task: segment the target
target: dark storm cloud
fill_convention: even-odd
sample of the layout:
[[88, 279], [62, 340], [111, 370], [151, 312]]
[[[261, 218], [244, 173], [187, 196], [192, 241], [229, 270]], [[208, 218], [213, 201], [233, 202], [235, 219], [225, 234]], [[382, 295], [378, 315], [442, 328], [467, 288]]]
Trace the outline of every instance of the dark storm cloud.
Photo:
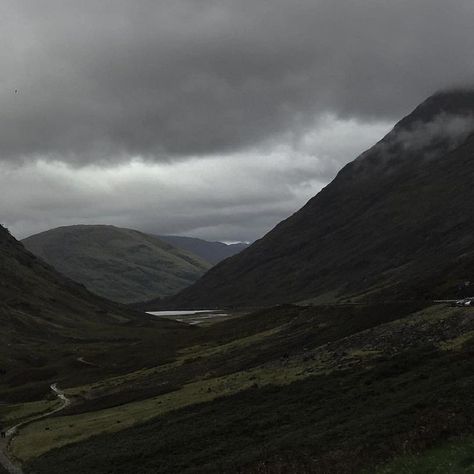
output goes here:
[[335, 0], [100, 0], [42, 0], [0, 0], [0, 65], [0, 157], [14, 161], [39, 157], [81, 163], [127, 160], [133, 154], [156, 160], [192, 155], [225, 153], [306, 133], [319, 115], [330, 112], [344, 117], [394, 119], [437, 89], [474, 81], [473, 46], [474, 3], [470, 0], [445, 1], [437, 0]]

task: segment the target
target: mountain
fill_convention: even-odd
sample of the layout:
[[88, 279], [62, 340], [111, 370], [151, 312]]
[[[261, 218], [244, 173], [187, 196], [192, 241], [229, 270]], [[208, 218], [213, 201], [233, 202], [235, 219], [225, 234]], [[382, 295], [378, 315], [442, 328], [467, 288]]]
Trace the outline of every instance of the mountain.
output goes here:
[[[90, 376], [99, 377], [101, 372], [112, 373], [151, 363], [173, 352], [174, 339], [184, 339], [182, 326], [171, 321], [160, 320], [131, 310], [126, 307], [106, 300], [87, 291], [85, 287], [66, 278], [27, 250], [9, 234], [7, 230], [0, 226], [0, 355], [0, 401], [11, 400], [33, 399], [49, 392], [49, 384], [54, 382], [83, 380]], [[100, 360], [100, 364], [93, 370], [81, 363], [82, 358], [90, 362]]]
[[204, 260], [214, 265], [238, 253], [247, 248], [250, 245], [245, 243], [227, 244], [220, 242], [213, 242], [195, 238], [178, 236], [164, 235], [160, 235], [159, 238], [164, 241], [176, 247], [190, 252], [200, 257]]
[[[25, 473], [154, 473], [239, 472], [245, 473], [320, 472], [339, 474], [403, 472], [432, 472], [435, 465], [439, 472], [468, 472], [472, 465], [472, 430], [474, 415], [474, 321], [471, 308], [432, 306], [418, 302], [306, 306], [290, 305], [268, 308], [206, 327], [187, 326], [134, 313], [122, 306], [104, 300], [55, 272], [0, 228], [0, 370], [0, 415], [8, 427], [27, 421], [1, 450], [22, 463]], [[51, 383], [57, 383], [71, 403], [54, 413], [58, 406], [48, 392]]]
[[29, 237], [22, 241], [26, 248], [56, 268], [59, 272], [80, 283], [86, 285], [88, 289], [99, 295], [118, 302], [129, 303], [173, 294], [194, 282], [210, 267], [209, 263], [186, 251], [177, 248], [155, 237], [133, 230], [101, 225], [78, 225], [57, 228]]
[[[456, 282], [463, 280], [465, 292], [474, 268], [473, 178], [474, 136], [471, 132], [474, 94], [455, 92], [435, 95], [404, 120], [385, 139], [340, 172], [337, 179], [304, 207], [247, 250], [219, 264], [194, 286], [169, 300], [177, 305], [198, 303], [222, 305], [265, 304], [272, 301], [309, 299], [354, 300], [343, 304], [285, 304], [252, 312], [237, 311], [225, 322], [198, 327], [157, 320], [95, 296], [36, 258], [0, 228], [0, 294], [1, 300], [0, 369], [0, 415], [10, 426], [27, 421], [3, 451], [23, 464], [25, 472], [183, 474], [221, 472], [258, 473], [307, 472], [335, 474], [414, 472], [471, 472], [473, 467], [474, 373], [474, 308], [437, 305], [419, 298], [456, 290]], [[57, 411], [44, 411], [56, 406], [45, 384], [58, 382], [70, 404]]]
[[399, 123], [384, 139], [342, 169], [334, 180], [300, 210], [241, 253], [217, 265], [196, 283], [168, 301], [169, 307], [197, 307], [263, 305], [302, 300], [322, 301], [432, 297], [449, 292], [459, 280], [474, 280], [474, 134], [474, 91], [459, 90], [434, 94]]

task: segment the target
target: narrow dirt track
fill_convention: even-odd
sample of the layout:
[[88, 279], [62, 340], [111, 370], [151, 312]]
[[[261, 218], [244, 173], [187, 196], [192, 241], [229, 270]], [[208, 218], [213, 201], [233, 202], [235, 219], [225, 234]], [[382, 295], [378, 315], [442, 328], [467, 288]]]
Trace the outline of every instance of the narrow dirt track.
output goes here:
[[17, 436], [20, 429], [34, 422], [48, 417], [60, 411], [69, 406], [71, 402], [61, 390], [57, 387], [57, 383], [50, 386], [51, 389], [62, 403], [60, 407], [43, 414], [20, 423], [10, 428], [6, 432], [6, 438], [0, 439], [0, 463], [7, 472], [11, 474], [23, 474], [21, 467], [17, 462], [9, 457], [8, 449], [9, 445], [15, 436]]

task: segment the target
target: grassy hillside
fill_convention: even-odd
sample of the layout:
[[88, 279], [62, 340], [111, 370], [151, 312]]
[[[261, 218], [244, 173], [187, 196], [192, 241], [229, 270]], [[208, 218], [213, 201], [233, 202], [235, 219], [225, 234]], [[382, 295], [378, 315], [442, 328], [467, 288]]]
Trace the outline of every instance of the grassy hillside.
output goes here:
[[[468, 449], [474, 418], [474, 320], [472, 308], [421, 307], [399, 305], [299, 307], [283, 306], [198, 330], [194, 341], [171, 363], [86, 385], [69, 388], [67, 392], [78, 400], [69, 413], [29, 426], [13, 444], [13, 452], [27, 463], [27, 472], [51, 472], [52, 466], [65, 472], [116, 473], [267, 472], [330, 473], [393, 472], [393, 466], [411, 466], [415, 461], [427, 466], [430, 456], [449, 451], [451, 463], [471, 469], [473, 462]], [[133, 389], [161, 386], [163, 391], [147, 398], [120, 401], [120, 395]], [[448, 446], [467, 446], [456, 451]]]
[[[0, 227], [0, 350], [0, 400], [16, 403], [41, 397], [49, 392], [49, 384], [53, 382], [68, 383], [99, 379], [110, 374], [122, 372], [166, 360], [173, 356], [179, 339], [185, 339], [189, 329], [171, 321], [161, 321], [105, 300], [89, 292], [82, 286], [66, 278], [29, 252], [4, 229]], [[83, 360], [93, 364], [88, 366]]]
[[171, 295], [188, 286], [199, 278], [212, 265], [186, 251], [177, 248], [155, 237], [133, 230], [101, 225], [87, 226], [79, 225], [58, 228], [29, 237], [22, 242], [30, 251], [50, 264], [63, 274], [74, 280], [87, 286], [88, 289], [99, 295], [118, 302], [127, 303]]
[[336, 179], [299, 211], [241, 253], [219, 264], [193, 285], [168, 301], [169, 307], [233, 306], [248, 306], [312, 300], [318, 302], [344, 300], [391, 299], [448, 296], [457, 281], [474, 280], [474, 212], [474, 135], [467, 133], [474, 130], [474, 92], [452, 92], [439, 94], [429, 99], [403, 120], [377, 145], [340, 171]]
[[214, 265], [225, 259], [237, 254], [249, 246], [245, 243], [227, 244], [220, 242], [212, 242], [196, 238], [177, 236], [168, 236], [159, 236], [160, 239], [165, 241], [176, 247], [186, 250], [198, 256]]

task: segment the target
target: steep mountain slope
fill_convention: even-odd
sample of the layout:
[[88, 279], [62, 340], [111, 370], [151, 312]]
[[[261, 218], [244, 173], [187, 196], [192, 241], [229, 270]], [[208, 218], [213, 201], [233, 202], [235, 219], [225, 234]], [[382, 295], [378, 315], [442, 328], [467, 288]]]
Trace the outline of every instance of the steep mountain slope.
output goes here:
[[[157, 320], [101, 298], [89, 292], [82, 286], [64, 277], [28, 251], [0, 225], [0, 400], [20, 400], [49, 392], [49, 383], [53, 382], [99, 377], [102, 372], [109, 373], [147, 364], [168, 356], [173, 350], [174, 333], [181, 333], [186, 329], [171, 321]], [[91, 369], [81, 362], [84, 358], [91, 363], [100, 358], [100, 364]]]
[[200, 239], [187, 237], [166, 235], [160, 235], [159, 238], [164, 241], [174, 246], [188, 251], [200, 257], [204, 260], [213, 264], [214, 265], [227, 258], [239, 253], [249, 246], [245, 243], [227, 244], [220, 242], [213, 242]]
[[317, 298], [321, 301], [352, 297], [376, 297], [380, 298], [415, 297], [441, 294], [458, 279], [474, 280], [474, 135], [474, 91], [453, 91], [435, 94], [403, 120], [378, 144], [342, 169], [335, 180], [297, 212], [243, 252], [216, 266], [195, 284], [169, 300], [169, 307], [223, 306], [268, 304]]
[[118, 302], [129, 303], [148, 299], [152, 297], [171, 295], [188, 286], [195, 281], [209, 268], [210, 264], [186, 251], [177, 248], [155, 237], [133, 230], [101, 225], [79, 225], [53, 229], [27, 238], [22, 242], [30, 251], [53, 266], [60, 272], [72, 279], [85, 285], [90, 290], [102, 296]]

